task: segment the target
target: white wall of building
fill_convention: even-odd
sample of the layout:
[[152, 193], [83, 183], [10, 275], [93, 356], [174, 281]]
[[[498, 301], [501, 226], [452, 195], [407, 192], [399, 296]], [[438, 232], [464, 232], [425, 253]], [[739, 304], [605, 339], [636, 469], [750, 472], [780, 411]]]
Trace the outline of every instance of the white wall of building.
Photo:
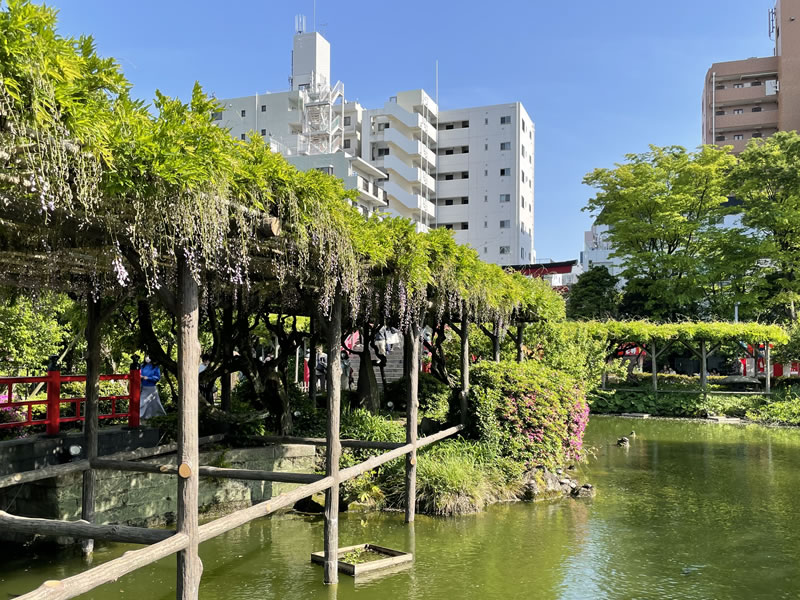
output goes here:
[[620, 276], [623, 268], [621, 259], [610, 256], [614, 251], [613, 245], [607, 240], [606, 235], [608, 231], [608, 226], [604, 225], [593, 224], [589, 231], [584, 232], [584, 249], [581, 253], [581, 262], [583, 270], [588, 271], [591, 267], [605, 266], [612, 275]]
[[437, 168], [437, 227], [453, 228], [457, 242], [474, 246], [484, 261], [504, 265], [536, 263], [533, 241], [534, 213], [534, 123], [520, 103], [507, 104], [442, 111], [439, 115], [438, 163]]

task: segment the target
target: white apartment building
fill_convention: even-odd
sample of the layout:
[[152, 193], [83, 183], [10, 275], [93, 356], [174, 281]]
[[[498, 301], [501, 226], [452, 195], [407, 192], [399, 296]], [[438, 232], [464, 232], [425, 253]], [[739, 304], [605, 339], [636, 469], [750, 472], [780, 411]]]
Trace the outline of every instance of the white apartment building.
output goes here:
[[330, 43], [317, 32], [305, 33], [302, 20], [296, 23], [289, 91], [220, 100], [222, 110], [214, 114], [215, 123], [230, 130], [232, 137], [244, 140], [250, 135], [259, 135], [299, 169], [319, 169], [342, 179], [346, 188], [360, 191], [355, 204], [364, 215], [382, 212], [410, 219], [421, 232], [437, 226], [452, 229], [457, 242], [475, 247], [484, 261], [505, 265], [536, 262], [533, 246], [534, 204], [534, 124], [520, 103], [445, 111], [440, 114], [436, 102], [422, 89], [396, 93], [381, 108], [367, 109], [356, 102], [345, 102], [343, 83], [330, 83]]
[[436, 226], [453, 229], [456, 241], [473, 246], [485, 261], [502, 265], [515, 265], [536, 262], [533, 242], [534, 212], [534, 124], [522, 104], [516, 103], [442, 111], [439, 115], [439, 132], [437, 176], [437, 209]]
[[614, 252], [614, 247], [607, 238], [608, 226], [594, 223], [589, 231], [584, 231], [584, 249], [580, 254], [583, 271], [587, 271], [593, 267], [605, 266], [612, 275], [620, 277], [623, 267], [621, 259], [610, 255]]

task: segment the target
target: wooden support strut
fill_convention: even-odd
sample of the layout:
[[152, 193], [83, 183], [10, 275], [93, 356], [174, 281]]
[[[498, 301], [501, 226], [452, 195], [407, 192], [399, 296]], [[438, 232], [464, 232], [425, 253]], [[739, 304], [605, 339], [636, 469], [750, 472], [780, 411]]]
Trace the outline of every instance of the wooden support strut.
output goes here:
[[[257, 436], [246, 436], [248, 440], [258, 441], [270, 444], [291, 444], [321, 446], [326, 446], [328, 441], [324, 438], [316, 438], [292, 436]], [[346, 439], [341, 439], [340, 443], [342, 447], [346, 447], [364, 449], [394, 449], [403, 446], [403, 443], [370, 441]]]
[[178, 351], [178, 387], [179, 395], [178, 452], [179, 474], [177, 481], [177, 532], [188, 539], [188, 544], [178, 553], [177, 585], [176, 598], [180, 600], [197, 600], [202, 572], [202, 564], [199, 557], [198, 512], [199, 480], [197, 469], [199, 461], [199, 423], [198, 404], [199, 384], [197, 372], [200, 355], [198, 336], [199, 313], [198, 306], [198, 287], [182, 249], [178, 249], [178, 290], [179, 312]]
[[652, 388], [654, 393], [657, 394], [658, 392], [658, 382], [657, 359], [658, 355], [656, 341], [652, 340], [650, 345], [651, 363]]
[[[93, 523], [95, 518], [95, 501], [96, 473], [91, 467], [91, 460], [98, 457], [99, 400], [100, 340], [101, 298], [95, 298], [90, 291], [88, 300], [86, 334], [87, 348], [87, 371], [85, 387], [85, 418], [83, 426], [84, 440], [86, 447], [86, 456], [90, 463], [89, 468], [83, 471], [81, 516], [83, 520], [89, 523]], [[81, 545], [83, 553], [89, 555], [93, 553], [94, 543], [92, 539], [84, 539]]]
[[327, 440], [326, 451], [326, 474], [331, 480], [331, 485], [325, 494], [324, 521], [324, 584], [338, 584], [338, 523], [339, 501], [339, 464], [341, 453], [340, 431], [341, 375], [341, 317], [342, 309], [341, 290], [338, 286], [332, 303], [327, 331], [328, 361], [327, 370], [327, 409], [326, 436]]
[[771, 394], [771, 378], [772, 374], [771, 359], [771, 354], [770, 345], [769, 341], [765, 341], [765, 383], [765, 390], [766, 394]]

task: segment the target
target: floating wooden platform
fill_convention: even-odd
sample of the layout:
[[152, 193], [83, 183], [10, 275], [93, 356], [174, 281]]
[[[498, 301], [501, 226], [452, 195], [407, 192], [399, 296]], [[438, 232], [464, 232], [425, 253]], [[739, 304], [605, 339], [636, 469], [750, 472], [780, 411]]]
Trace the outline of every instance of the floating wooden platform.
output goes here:
[[622, 417], [637, 418], [646, 419], [651, 417], [652, 416], [648, 413], [637, 413], [633, 412], [635, 413], [622, 413], [621, 415]]
[[739, 418], [722, 416], [708, 416], [707, 420], [719, 423], [732, 424], [739, 424], [743, 422], [743, 420]]
[[[355, 577], [369, 572], [373, 572], [398, 566], [413, 561], [413, 554], [391, 549], [373, 544], [366, 543], [342, 548], [339, 549], [338, 571]], [[368, 550], [386, 556], [386, 558], [355, 564], [344, 561], [340, 558], [348, 553], [357, 550]], [[324, 565], [324, 551], [311, 553], [311, 561], [315, 563]]]

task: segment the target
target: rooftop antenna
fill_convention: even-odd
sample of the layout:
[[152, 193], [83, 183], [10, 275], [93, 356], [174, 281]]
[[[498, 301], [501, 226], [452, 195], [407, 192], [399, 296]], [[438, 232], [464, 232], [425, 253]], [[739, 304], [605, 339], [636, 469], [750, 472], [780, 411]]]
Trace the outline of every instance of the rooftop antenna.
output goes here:
[[300, 34], [305, 33], [306, 25], [306, 19], [305, 15], [295, 15], [295, 33]]
[[438, 111], [439, 100], [438, 96], [439, 90], [439, 79], [438, 58], [435, 62], [435, 102], [437, 106]]
[[312, 30], [316, 33], [316, 0], [313, 0], [312, 26]]

